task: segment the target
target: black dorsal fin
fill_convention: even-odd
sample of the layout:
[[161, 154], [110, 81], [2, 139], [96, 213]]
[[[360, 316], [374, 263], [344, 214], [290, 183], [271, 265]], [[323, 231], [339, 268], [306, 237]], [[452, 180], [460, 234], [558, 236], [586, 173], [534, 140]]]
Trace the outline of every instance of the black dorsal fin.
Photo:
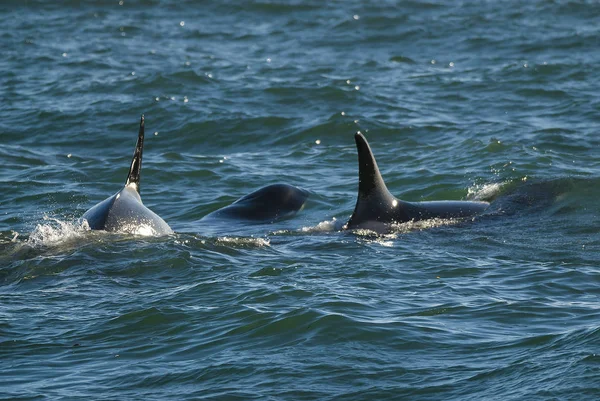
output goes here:
[[399, 202], [389, 191], [381, 175], [374, 156], [366, 139], [362, 133], [356, 132], [355, 139], [358, 153], [359, 171], [359, 182], [358, 195], [355, 209], [351, 217], [346, 226], [348, 228], [356, 228], [368, 222], [387, 221], [393, 220], [393, 215]]
[[363, 134], [360, 131], [355, 134], [355, 139], [358, 153], [359, 171], [359, 182], [358, 197], [370, 197], [375, 195], [384, 194], [388, 196], [389, 192], [381, 175], [374, 156], [368, 143]]
[[142, 160], [144, 137], [144, 115], [141, 116], [138, 138], [132, 160], [130, 169], [125, 186], [132, 187], [139, 193], [140, 189], [140, 177], [142, 164]]

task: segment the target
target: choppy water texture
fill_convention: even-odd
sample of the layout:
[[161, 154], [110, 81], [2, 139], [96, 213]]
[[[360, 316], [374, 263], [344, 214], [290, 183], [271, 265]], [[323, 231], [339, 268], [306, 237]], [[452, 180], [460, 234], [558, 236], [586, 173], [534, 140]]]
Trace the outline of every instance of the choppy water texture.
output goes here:
[[[592, 1], [328, 1], [103, 1], [7, 1], [0, 4], [0, 139], [0, 399], [259, 400], [596, 400], [600, 385], [600, 237], [598, 233], [600, 92], [599, 77], [600, 4]], [[357, 187], [357, 159], [352, 134], [365, 131], [392, 194], [407, 200], [491, 199], [491, 211], [471, 221], [403, 224], [388, 236], [338, 231], [353, 211]], [[145, 113], [147, 135], [141, 186], [143, 202], [167, 221], [177, 234], [162, 238], [88, 232], [77, 220], [86, 209], [117, 191], [125, 182], [141, 114]], [[294, 184], [312, 192], [305, 209], [297, 217], [272, 224], [202, 222], [201, 217], [264, 185], [279, 182]]]

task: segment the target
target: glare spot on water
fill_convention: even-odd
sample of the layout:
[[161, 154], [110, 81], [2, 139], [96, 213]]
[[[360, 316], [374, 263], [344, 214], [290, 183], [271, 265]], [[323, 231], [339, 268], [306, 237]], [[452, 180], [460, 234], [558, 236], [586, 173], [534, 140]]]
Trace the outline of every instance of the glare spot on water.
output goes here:
[[68, 54], [65, 52], [63, 52], [62, 55], [62, 57], [67, 57]]
[[185, 21], [180, 21], [179, 25], [182, 27], [185, 26]]
[[73, 155], [69, 153], [67, 156], [69, 158], [73, 157], [71, 156]]
[[393, 207], [396, 207], [398, 204], [397, 200], [394, 199], [392, 203]]
[[159, 132], [158, 131], [153, 133], [155, 134], [153, 135], [158, 136]]
[[185, 64], [186, 66], [190, 66], [191, 65], [190, 61], [186, 61]]
[[355, 20], [359, 20], [360, 18], [360, 16], [356, 14], [353, 16], [354, 21]]
[[135, 235], [146, 236], [154, 236], [158, 233], [154, 230], [152, 226], [144, 224], [137, 226], [132, 230], [126, 230], [124, 231], [130, 232]]
[[434, 64], [436, 64], [436, 60], [434, 59], [433, 59], [429, 62], [433, 65]]
[[189, 101], [187, 97], [188, 96], [184, 96], [184, 103], [187, 103]]
[[360, 86], [357, 85], [353, 88], [358, 91], [359, 89], [360, 91]]
[[132, 71], [131, 74], [133, 77], [135, 75], [135, 71]]
[[351, 84], [351, 80], [347, 79], [349, 80], [346, 80], [346, 82], [348, 85]]
[[344, 116], [345, 114], [344, 110], [343, 112], [342, 110], [341, 115]]
[[119, 1], [119, 6], [123, 6], [124, 2], [123, 0]]
[[318, 145], [322, 142], [320, 141], [322, 140], [318, 139], [314, 142]]
[[450, 69], [451, 68], [455, 66], [454, 62], [450, 62], [449, 65]]
[[159, 97], [155, 97], [155, 101], [159, 102], [158, 101], [160, 100]]

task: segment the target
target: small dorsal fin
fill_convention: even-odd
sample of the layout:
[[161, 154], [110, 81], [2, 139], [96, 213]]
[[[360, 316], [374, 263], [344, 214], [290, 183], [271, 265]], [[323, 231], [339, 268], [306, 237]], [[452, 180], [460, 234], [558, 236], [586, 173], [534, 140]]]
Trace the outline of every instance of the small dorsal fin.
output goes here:
[[142, 160], [144, 137], [144, 115], [141, 116], [138, 138], [132, 160], [130, 169], [125, 186], [128, 187], [133, 187], [139, 194], [140, 188], [140, 177], [142, 164]]

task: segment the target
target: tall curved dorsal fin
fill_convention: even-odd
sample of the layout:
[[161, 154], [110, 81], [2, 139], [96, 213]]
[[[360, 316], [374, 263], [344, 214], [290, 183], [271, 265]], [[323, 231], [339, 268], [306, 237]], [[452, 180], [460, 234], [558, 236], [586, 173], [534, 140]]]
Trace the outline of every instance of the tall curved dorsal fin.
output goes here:
[[358, 152], [359, 172], [359, 181], [358, 198], [364, 197], [368, 197], [382, 193], [388, 195], [389, 192], [381, 175], [374, 156], [366, 139], [360, 131], [355, 134], [355, 140]]
[[374, 156], [366, 139], [362, 133], [356, 132], [355, 139], [358, 153], [359, 173], [359, 182], [357, 202], [353, 213], [346, 226], [351, 229], [363, 226], [368, 223], [383, 221], [388, 222], [395, 220], [395, 216], [398, 212], [398, 207], [400, 203], [389, 191], [381, 175]]
[[144, 115], [141, 116], [138, 138], [132, 160], [129, 173], [125, 185], [127, 187], [133, 187], [139, 194], [140, 188], [140, 177], [142, 164], [142, 160], [144, 137]]

